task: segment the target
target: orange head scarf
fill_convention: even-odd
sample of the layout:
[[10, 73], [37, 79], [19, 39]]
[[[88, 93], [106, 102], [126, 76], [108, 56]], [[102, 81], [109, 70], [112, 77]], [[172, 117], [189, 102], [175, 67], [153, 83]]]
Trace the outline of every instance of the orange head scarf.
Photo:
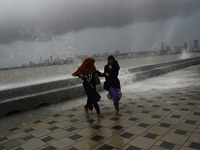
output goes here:
[[71, 75], [73, 76], [77, 76], [81, 74], [87, 75], [95, 72], [96, 71], [96, 67], [94, 66], [95, 60], [92, 58], [89, 58], [85, 59], [81, 66], [77, 69], [78, 70]]

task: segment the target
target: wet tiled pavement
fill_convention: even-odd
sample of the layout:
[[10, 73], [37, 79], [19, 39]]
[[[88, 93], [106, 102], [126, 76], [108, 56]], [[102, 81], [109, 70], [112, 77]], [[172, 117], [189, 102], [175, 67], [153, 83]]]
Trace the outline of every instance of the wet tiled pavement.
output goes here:
[[90, 112], [87, 116], [84, 111], [82, 106], [61, 112], [52, 116], [45, 117], [35, 121], [22, 124], [12, 128], [0, 131], [0, 150], [8, 149], [15, 150], [53, 150], [57, 149], [68, 150], [114, 150], [118, 149], [125, 150], [174, 150], [191, 150], [200, 149], [200, 84], [194, 82], [194, 80], [187, 86], [180, 87], [166, 90], [153, 89], [143, 92], [131, 92], [123, 93], [123, 97], [120, 102], [120, 108], [123, 115], [122, 117], [117, 116], [111, 101], [104, 98], [99, 102], [102, 112], [107, 115], [103, 118], [97, 117], [95, 111]]

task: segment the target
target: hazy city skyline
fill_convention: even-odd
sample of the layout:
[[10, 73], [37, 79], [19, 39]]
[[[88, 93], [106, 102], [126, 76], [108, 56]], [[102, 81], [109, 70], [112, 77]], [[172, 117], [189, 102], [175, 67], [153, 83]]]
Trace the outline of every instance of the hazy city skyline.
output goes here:
[[95, 59], [97, 61], [106, 61], [109, 55], [113, 55], [116, 59], [123, 59], [136, 58], [141, 57], [139, 58], [146, 57], [168, 55], [178, 54], [188, 55], [188, 56], [193, 53], [200, 53], [200, 51], [199, 40], [194, 40], [194, 41], [193, 45], [189, 45], [189, 44], [185, 42], [182, 46], [173, 46], [175, 47], [164, 46], [164, 42], [161, 42], [161, 48], [157, 50], [156, 48], [151, 50], [134, 52], [134, 51], [131, 52], [115, 51], [111, 53], [106, 52], [102, 54], [101, 53], [97, 53], [92, 55], [87, 55], [75, 54], [74, 56], [70, 57], [63, 58], [52, 56], [45, 56], [45, 58], [44, 59], [41, 55], [39, 59], [40, 60], [39, 62], [35, 62], [31, 61], [27, 62], [22, 65], [18, 66], [8, 67], [0, 68], [0, 70], [7, 70], [21, 68], [29, 68], [46, 66], [63, 65], [70, 64], [79, 63], [85, 60], [86, 58], [91, 57]]

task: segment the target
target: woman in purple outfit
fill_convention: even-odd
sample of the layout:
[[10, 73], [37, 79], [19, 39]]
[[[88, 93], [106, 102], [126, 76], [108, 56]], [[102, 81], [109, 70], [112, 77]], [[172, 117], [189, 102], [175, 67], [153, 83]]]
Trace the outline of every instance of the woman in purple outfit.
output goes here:
[[104, 68], [104, 72], [106, 76], [106, 80], [104, 84], [104, 89], [108, 91], [109, 91], [108, 96], [109, 99], [113, 99], [114, 105], [117, 112], [117, 115], [122, 116], [121, 112], [119, 110], [119, 102], [121, 98], [122, 95], [121, 91], [120, 82], [118, 78], [118, 76], [120, 68], [118, 63], [113, 56], [109, 56], [108, 59], [108, 63]]

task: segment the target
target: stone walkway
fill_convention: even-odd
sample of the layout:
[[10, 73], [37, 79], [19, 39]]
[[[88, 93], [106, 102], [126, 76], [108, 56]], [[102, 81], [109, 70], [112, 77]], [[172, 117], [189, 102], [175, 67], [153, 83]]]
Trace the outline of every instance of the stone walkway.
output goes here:
[[[193, 66], [179, 72], [178, 78], [182, 78], [186, 74], [191, 74], [191, 78], [198, 78], [198, 80], [190, 80], [190, 77], [186, 82], [190, 82], [190, 84], [178, 87], [174, 85], [175, 88], [165, 89], [156, 89], [152, 88], [139, 92], [130, 92], [132, 91], [138, 91], [130, 86], [130, 91], [124, 92], [123, 97], [120, 102], [120, 108], [123, 115], [122, 117], [117, 116], [113, 106], [113, 102], [104, 98], [100, 101], [101, 112], [107, 114], [103, 119], [96, 116], [95, 111], [91, 112], [87, 115], [83, 110], [83, 106], [81, 106], [61, 112], [52, 116], [45, 117], [35, 121], [22, 124], [12, 128], [0, 131], [0, 150], [5, 150], [9, 149], [14, 150], [53, 150], [57, 149], [66, 150], [115, 150], [119, 149], [124, 150], [175, 150], [191, 150], [200, 149], [200, 85], [198, 73], [200, 66]], [[153, 79], [150, 79], [141, 81], [144, 85]], [[161, 78], [157, 77], [153, 80], [158, 80]], [[162, 83], [168, 81], [160, 81], [160, 85]], [[169, 73], [168, 75], [173, 75], [173, 73]]]

